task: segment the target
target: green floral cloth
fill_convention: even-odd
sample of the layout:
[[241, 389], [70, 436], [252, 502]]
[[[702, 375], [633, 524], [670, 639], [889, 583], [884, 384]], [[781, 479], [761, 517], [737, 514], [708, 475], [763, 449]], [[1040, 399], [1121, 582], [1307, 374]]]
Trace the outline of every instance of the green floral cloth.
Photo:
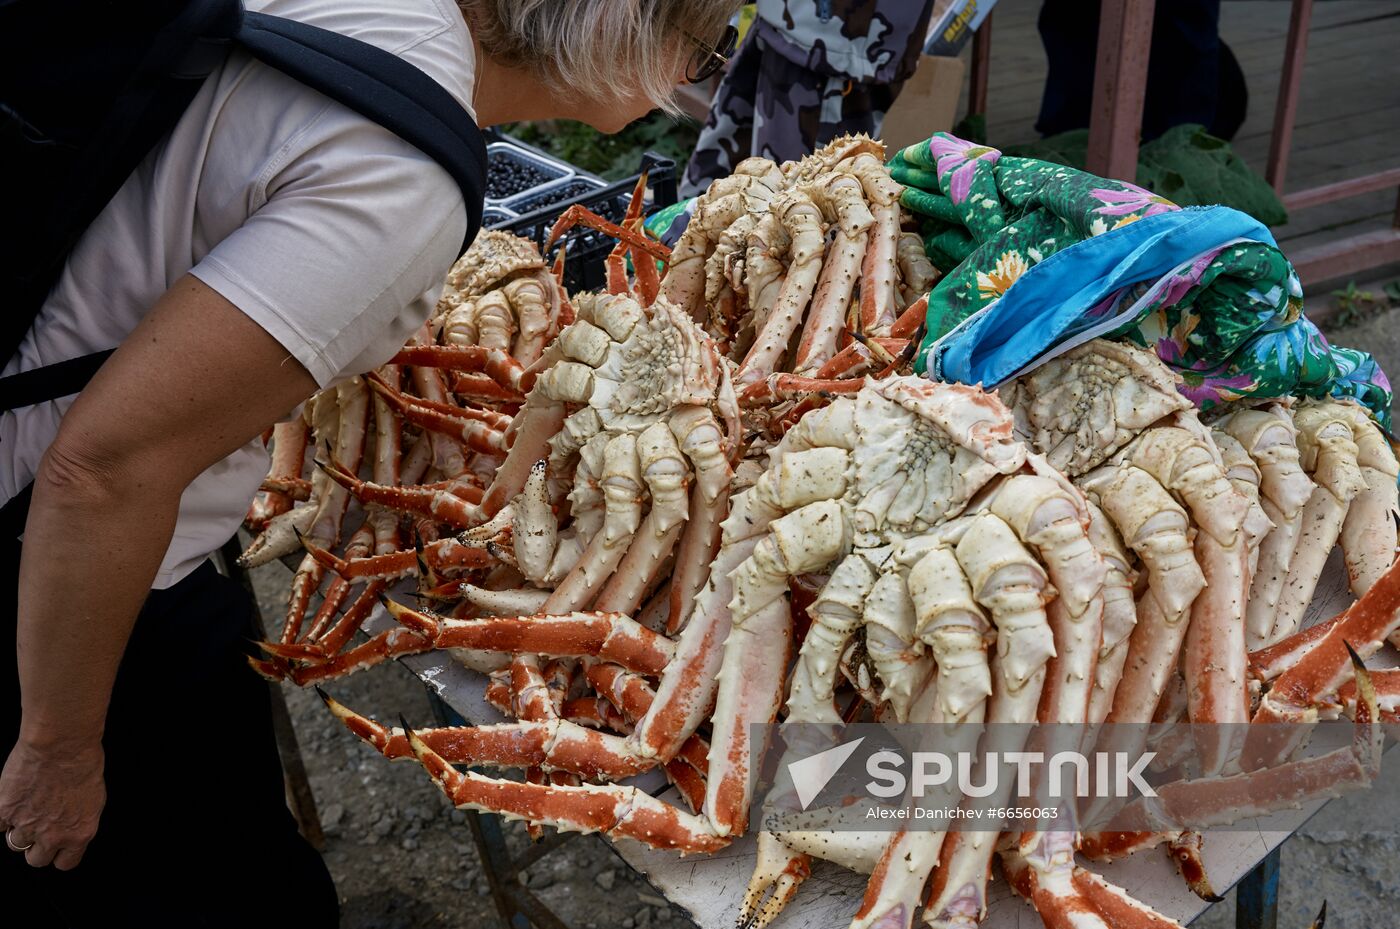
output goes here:
[[[1125, 287], [1083, 312], [1084, 327], [1142, 301], [1133, 318], [1108, 334], [1152, 349], [1186, 381], [1182, 392], [1203, 409], [1244, 396], [1349, 396], [1363, 403], [1389, 429], [1391, 386], [1379, 366], [1364, 352], [1330, 346], [1320, 331], [1303, 315], [1301, 286], [1290, 264], [1276, 245], [1240, 239], [1206, 251], [1161, 278]], [[1059, 164], [1002, 155], [998, 150], [941, 133], [898, 153], [889, 164], [893, 177], [906, 186], [902, 205], [924, 218], [922, 231], [929, 258], [945, 273], [930, 295], [925, 343], [918, 357], [922, 366], [933, 342], [986, 306], [1000, 299], [1023, 274], [1055, 253], [1151, 216], [1180, 207], [1131, 183], [1104, 179]]]

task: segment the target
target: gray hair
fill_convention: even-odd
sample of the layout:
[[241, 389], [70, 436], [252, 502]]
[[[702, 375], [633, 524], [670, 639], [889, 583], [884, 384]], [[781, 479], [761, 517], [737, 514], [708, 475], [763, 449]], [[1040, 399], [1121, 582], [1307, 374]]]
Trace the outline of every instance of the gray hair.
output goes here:
[[674, 91], [677, 65], [694, 50], [696, 42], [706, 43], [716, 40], [738, 5], [738, 0], [459, 0], [485, 50], [504, 63], [533, 71], [549, 87], [562, 91], [592, 90], [604, 97], [620, 97], [629, 92], [639, 93], [663, 109], [675, 114]]

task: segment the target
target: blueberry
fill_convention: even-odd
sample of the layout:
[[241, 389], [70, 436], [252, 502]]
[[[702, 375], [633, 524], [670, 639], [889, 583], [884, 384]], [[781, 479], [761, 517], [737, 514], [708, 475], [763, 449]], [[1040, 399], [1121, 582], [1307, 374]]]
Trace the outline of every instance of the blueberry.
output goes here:
[[553, 175], [541, 168], [526, 162], [506, 150], [498, 150], [490, 154], [488, 166], [487, 189], [488, 196], [497, 199], [504, 199], [545, 183], [552, 179]]

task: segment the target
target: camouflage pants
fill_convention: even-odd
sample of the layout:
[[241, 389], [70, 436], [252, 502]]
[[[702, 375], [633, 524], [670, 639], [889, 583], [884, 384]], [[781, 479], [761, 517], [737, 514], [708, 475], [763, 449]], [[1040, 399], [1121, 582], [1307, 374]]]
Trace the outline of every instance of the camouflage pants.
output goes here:
[[878, 136], [883, 118], [903, 83], [856, 82], [806, 69], [770, 49], [762, 35], [752, 35], [739, 49], [711, 104], [708, 118], [689, 162], [681, 188], [682, 197], [699, 196], [713, 180], [731, 174], [734, 166], [747, 157], [762, 156], [778, 162], [797, 159], [841, 134], [863, 132]]

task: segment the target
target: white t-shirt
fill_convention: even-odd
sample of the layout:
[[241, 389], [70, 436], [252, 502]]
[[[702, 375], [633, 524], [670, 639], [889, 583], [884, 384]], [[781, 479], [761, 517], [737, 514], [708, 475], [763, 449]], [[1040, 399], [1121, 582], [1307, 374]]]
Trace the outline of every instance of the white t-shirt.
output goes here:
[[[147, 157], [79, 241], [41, 315], [3, 374], [7, 375], [117, 346], [175, 281], [190, 272], [238, 307], [279, 341], [324, 386], [384, 364], [429, 315], [465, 234], [466, 220], [460, 190], [444, 169], [396, 135], [237, 50], [204, 84], [170, 136]], [[475, 68], [473, 41], [453, 0], [250, 0], [246, 6], [339, 32], [391, 51], [423, 70], [470, 110]], [[256, 439], [201, 474], [184, 492], [172, 541], [154, 583], [160, 589], [179, 581], [233, 534], [269, 465], [267, 453]], [[30, 482], [73, 397], [0, 414], [0, 501], [8, 500]]]

